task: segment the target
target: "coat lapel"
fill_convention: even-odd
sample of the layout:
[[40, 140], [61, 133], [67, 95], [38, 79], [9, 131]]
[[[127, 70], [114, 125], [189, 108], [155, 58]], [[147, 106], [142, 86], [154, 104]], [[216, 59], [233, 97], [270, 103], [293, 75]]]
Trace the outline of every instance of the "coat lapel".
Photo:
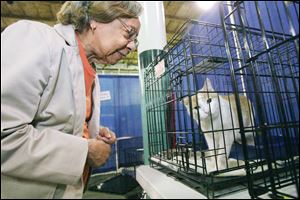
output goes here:
[[66, 59], [72, 82], [73, 94], [74, 103], [75, 107], [75, 111], [74, 134], [81, 137], [83, 130], [83, 126], [85, 118], [85, 112], [86, 108], [84, 80], [82, 62], [79, 53], [79, 49], [76, 42], [75, 35], [75, 31], [71, 25], [66, 26], [58, 24], [53, 27], [59, 35], [65, 40], [66, 44], [64, 48], [65, 54], [62, 59]]

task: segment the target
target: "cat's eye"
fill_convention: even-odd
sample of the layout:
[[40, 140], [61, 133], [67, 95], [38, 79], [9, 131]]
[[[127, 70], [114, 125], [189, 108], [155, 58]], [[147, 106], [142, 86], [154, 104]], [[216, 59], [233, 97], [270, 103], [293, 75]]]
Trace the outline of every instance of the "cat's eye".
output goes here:
[[207, 101], [207, 103], [211, 103], [212, 99], [210, 97]]

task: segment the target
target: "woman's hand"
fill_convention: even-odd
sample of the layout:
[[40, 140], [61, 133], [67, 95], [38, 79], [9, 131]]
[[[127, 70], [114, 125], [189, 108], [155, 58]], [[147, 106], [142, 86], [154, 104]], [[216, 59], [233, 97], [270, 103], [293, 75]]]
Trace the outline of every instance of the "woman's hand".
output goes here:
[[88, 151], [87, 162], [90, 167], [96, 167], [94, 168], [100, 167], [100, 166], [105, 164], [109, 157], [111, 152], [111, 146], [105, 142], [101, 140], [93, 139], [88, 139]]
[[100, 127], [99, 134], [100, 135], [97, 135], [96, 139], [101, 140], [108, 144], [110, 144], [110, 145], [115, 143], [116, 139], [115, 133], [110, 130], [109, 128], [105, 127]]

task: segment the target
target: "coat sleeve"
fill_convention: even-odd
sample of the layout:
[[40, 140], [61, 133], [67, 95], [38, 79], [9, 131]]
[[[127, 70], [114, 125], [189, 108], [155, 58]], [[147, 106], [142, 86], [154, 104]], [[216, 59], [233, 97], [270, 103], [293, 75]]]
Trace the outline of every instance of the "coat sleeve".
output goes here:
[[33, 125], [43, 91], [47, 85], [51, 75], [51, 55], [50, 42], [46, 33], [50, 32], [51, 27], [34, 26], [31, 22], [22, 21], [14, 24], [7, 28], [1, 35], [1, 174], [29, 180], [63, 184], [76, 184], [81, 177], [86, 159], [88, 149], [87, 140], [79, 137], [61, 132], [50, 127], [42, 130], [37, 130]]

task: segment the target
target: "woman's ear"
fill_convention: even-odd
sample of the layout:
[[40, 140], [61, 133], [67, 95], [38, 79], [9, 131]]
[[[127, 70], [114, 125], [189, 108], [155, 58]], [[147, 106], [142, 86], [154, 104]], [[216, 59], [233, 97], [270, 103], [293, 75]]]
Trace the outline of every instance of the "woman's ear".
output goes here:
[[97, 27], [96, 24], [92, 24], [91, 22], [90, 26], [93, 33], [95, 32], [93, 31], [95, 31]]
[[90, 27], [93, 33], [94, 33], [95, 29], [96, 31], [97, 26], [96, 21], [92, 20], [90, 22]]

